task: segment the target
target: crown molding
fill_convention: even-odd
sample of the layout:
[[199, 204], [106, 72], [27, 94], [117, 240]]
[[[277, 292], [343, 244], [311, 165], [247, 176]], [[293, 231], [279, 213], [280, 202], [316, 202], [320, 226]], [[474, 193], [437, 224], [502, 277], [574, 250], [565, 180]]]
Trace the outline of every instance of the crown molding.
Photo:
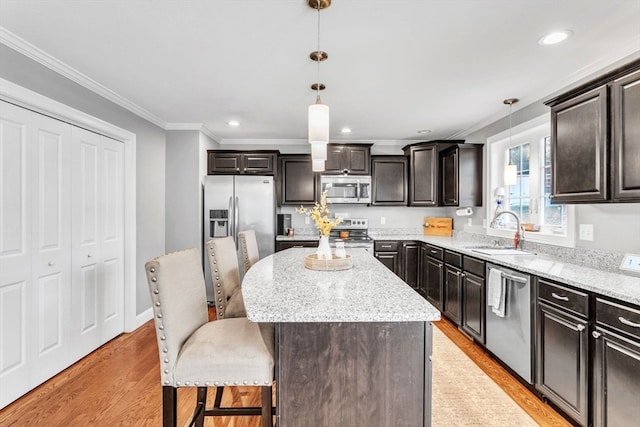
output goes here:
[[42, 50], [11, 32], [0, 25], [0, 42], [10, 48], [35, 61], [57, 73], [122, 107], [142, 118], [164, 129], [166, 128], [167, 123], [163, 120], [145, 109], [130, 101], [92, 79]]

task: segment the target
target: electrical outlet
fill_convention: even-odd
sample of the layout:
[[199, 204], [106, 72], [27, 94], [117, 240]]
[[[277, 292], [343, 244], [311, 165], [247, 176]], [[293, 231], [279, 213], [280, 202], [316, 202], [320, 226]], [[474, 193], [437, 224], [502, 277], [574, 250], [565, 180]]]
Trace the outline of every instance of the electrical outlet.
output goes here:
[[580, 240], [589, 241], [593, 241], [594, 237], [593, 232], [593, 224], [580, 224], [579, 227], [579, 238]]
[[307, 215], [305, 218], [305, 224], [308, 225], [310, 224], [310, 219]]
[[381, 218], [380, 216], [380, 224], [382, 225], [386, 224], [386, 217], [382, 216]]

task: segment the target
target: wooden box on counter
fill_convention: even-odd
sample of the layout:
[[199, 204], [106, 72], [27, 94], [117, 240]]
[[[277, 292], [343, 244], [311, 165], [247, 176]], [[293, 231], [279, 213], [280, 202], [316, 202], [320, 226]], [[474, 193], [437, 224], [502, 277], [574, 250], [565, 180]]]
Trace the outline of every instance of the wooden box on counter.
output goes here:
[[453, 220], [452, 218], [425, 217], [423, 227], [424, 235], [443, 236], [452, 236]]

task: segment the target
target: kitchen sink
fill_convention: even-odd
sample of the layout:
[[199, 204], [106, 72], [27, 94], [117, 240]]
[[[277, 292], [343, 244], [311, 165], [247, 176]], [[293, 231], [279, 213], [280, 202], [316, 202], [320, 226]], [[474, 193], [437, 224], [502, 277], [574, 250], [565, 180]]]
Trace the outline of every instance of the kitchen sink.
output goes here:
[[522, 250], [515, 249], [512, 247], [507, 247], [485, 246], [481, 247], [471, 248], [472, 251], [483, 254], [488, 255], [535, 255], [535, 253]]

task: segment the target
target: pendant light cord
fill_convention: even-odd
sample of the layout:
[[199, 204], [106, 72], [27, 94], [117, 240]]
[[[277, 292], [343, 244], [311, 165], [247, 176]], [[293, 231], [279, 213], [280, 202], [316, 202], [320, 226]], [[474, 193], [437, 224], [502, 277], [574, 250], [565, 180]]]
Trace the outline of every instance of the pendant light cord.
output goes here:
[[320, 81], [319, 77], [320, 73], [320, 64], [321, 60], [320, 45], [320, 0], [318, 0], [317, 3], [317, 49], [316, 53], [317, 71], [317, 79], [316, 88], [317, 96], [316, 103], [319, 104], [321, 103], [320, 96]]

